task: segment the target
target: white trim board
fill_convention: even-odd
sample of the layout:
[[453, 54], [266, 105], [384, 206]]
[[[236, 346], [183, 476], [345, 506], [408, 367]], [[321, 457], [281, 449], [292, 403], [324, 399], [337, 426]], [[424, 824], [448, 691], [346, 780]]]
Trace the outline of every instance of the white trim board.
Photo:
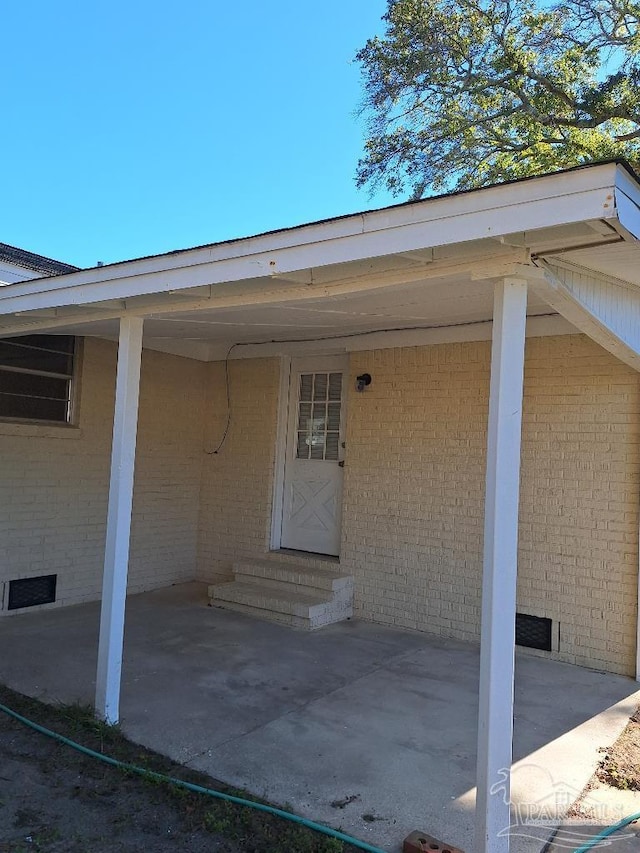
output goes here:
[[[305, 355], [327, 353], [351, 352], [474, 341], [490, 341], [492, 336], [492, 321], [478, 323], [410, 330], [394, 330], [374, 332], [353, 336], [348, 335], [322, 340], [252, 344], [240, 344], [230, 353], [229, 360], [270, 357]], [[527, 318], [526, 337], [537, 337], [582, 334], [578, 329], [558, 314]], [[228, 345], [214, 345], [210, 347], [209, 361], [225, 360], [229, 349]], [[149, 346], [151, 350], [157, 347]]]
[[279, 395], [278, 400], [276, 441], [274, 463], [274, 477], [271, 509], [270, 550], [278, 550], [281, 546], [283, 508], [284, 504], [284, 487], [286, 452], [287, 431], [289, 420], [290, 390], [290, 383], [292, 364], [292, 359], [286, 355], [280, 357]]

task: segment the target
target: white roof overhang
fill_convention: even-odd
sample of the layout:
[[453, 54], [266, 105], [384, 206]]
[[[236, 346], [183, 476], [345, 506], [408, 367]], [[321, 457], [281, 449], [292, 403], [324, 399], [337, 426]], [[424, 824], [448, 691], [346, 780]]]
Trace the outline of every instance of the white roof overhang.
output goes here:
[[[582, 267], [640, 288], [640, 186], [622, 165], [607, 163], [454, 195], [440, 197], [252, 237], [0, 287], [0, 336], [46, 331], [116, 337], [119, 316], [132, 313], [145, 317], [145, 345], [206, 359], [219, 357], [230, 345], [357, 336], [393, 329], [420, 329], [487, 322], [491, 318], [493, 281], [501, 275], [537, 276], [537, 258]], [[529, 299], [529, 315], [548, 315], [555, 312], [534, 292]]]

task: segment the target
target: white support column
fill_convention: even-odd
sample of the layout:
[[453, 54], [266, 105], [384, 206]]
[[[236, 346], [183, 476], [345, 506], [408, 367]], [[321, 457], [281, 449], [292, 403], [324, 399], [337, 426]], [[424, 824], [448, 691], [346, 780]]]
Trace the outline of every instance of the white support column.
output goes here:
[[[509, 835], [498, 836], [510, 825], [510, 782], [501, 771], [510, 771], [512, 758], [513, 703], [520, 455], [527, 289], [526, 280], [506, 278], [495, 285], [494, 302], [486, 480], [479, 709], [475, 853], [509, 853]], [[502, 782], [500, 789], [491, 795], [491, 787]]]
[[137, 317], [122, 317], [120, 321], [112, 452], [100, 626], [95, 706], [97, 715], [110, 724], [118, 723], [124, 629], [125, 602], [126, 596], [136, 443], [143, 320]]

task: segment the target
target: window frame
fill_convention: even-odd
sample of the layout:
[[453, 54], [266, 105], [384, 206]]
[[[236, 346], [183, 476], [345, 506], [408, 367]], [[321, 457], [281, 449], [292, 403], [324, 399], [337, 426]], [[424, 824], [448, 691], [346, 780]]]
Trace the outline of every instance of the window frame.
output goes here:
[[[68, 335], [74, 339], [74, 344], [72, 354], [72, 369], [70, 377], [51, 371], [49, 374], [45, 371], [32, 370], [27, 368], [21, 368], [15, 371], [7, 367], [7, 372], [46, 376], [68, 379], [70, 386], [67, 408], [67, 417], [64, 421], [55, 419], [35, 418], [25, 418], [0, 415], [0, 423], [7, 424], [52, 427], [66, 429], [78, 427], [79, 393], [81, 371], [80, 367], [82, 358], [83, 346], [83, 337], [76, 335]], [[0, 340], [19, 340], [20, 336]], [[48, 337], [58, 337], [53, 334]], [[41, 334], [36, 331], [32, 334]], [[0, 371], [6, 368], [0, 367]], [[45, 331], [42, 335], [47, 336]]]

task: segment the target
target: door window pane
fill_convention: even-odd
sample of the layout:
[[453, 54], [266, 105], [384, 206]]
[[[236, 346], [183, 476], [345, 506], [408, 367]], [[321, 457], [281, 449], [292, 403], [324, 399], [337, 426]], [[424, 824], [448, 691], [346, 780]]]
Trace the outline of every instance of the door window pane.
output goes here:
[[341, 401], [342, 381], [342, 373], [331, 373], [329, 376], [329, 386], [328, 399], [332, 401]]
[[299, 400], [302, 402], [312, 401], [313, 378], [313, 374], [302, 374], [300, 378], [300, 387]]
[[339, 431], [340, 423], [340, 410], [341, 408], [340, 403], [329, 403], [327, 409], [328, 409], [327, 418], [327, 427], [328, 431]]
[[338, 433], [327, 433], [325, 451], [325, 460], [338, 460], [338, 453], [339, 437]]
[[328, 381], [328, 375], [325, 373], [316, 373], [314, 376], [314, 390], [313, 397], [314, 401], [324, 401], [327, 399]]

